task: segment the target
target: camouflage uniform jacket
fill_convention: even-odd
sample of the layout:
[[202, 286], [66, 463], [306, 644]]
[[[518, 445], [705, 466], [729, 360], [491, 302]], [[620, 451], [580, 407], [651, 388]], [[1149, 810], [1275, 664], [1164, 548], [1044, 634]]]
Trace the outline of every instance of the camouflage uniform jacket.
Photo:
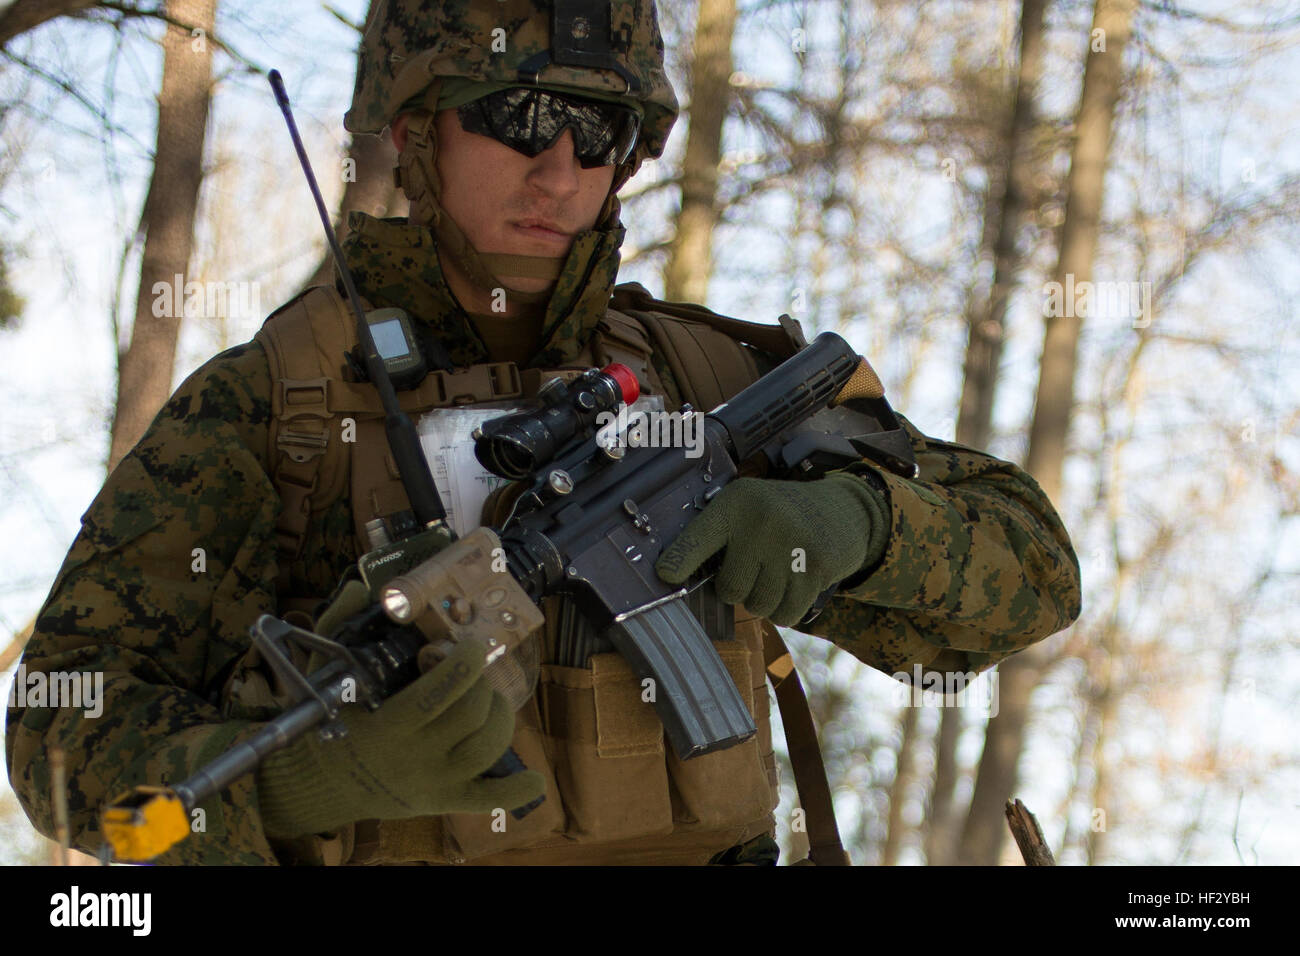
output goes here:
[[[98, 813], [102, 805], [138, 783], [174, 783], [261, 725], [222, 719], [219, 700], [225, 678], [249, 646], [248, 627], [260, 614], [278, 611], [276, 525], [280, 504], [267, 455], [272, 386], [263, 350], [251, 341], [215, 356], [182, 384], [94, 499], [38, 618], [23, 660], [28, 672], [103, 672], [103, 712], [93, 719], [77, 708], [13, 707], [8, 712], [6, 743], [10, 780], [29, 818], [46, 835], [53, 833], [48, 747], [59, 745], [66, 752], [71, 843], [92, 853], [99, 849]], [[1068, 625], [1080, 611], [1079, 569], [1067, 533], [1047, 497], [1019, 467], [976, 451], [926, 438], [909, 426], [920, 468], [918, 479], [906, 480], [876, 469], [889, 494], [892, 531], [886, 553], [873, 571], [839, 594], [809, 629], [889, 675], [921, 665], [944, 671], [978, 671]], [[399, 305], [433, 326], [458, 365], [485, 360], [485, 348], [445, 289], [427, 229], [372, 220], [348, 244], [348, 256], [363, 294], [375, 305]], [[576, 355], [609, 301], [621, 235], [590, 233], [585, 278], [564, 273], [548, 311], [544, 344], [532, 365], [555, 367]], [[207, 836], [188, 839], [159, 859], [164, 863], [260, 864], [278, 862], [260, 824], [254, 775], [249, 775], [204, 804]], [[357, 554], [347, 494], [309, 524], [301, 555], [290, 570], [290, 595], [327, 595]]]

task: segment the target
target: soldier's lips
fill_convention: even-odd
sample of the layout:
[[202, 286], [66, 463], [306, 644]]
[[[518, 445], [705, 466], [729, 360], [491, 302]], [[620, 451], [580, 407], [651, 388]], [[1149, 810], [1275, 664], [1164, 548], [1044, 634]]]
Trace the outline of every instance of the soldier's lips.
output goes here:
[[558, 247], [567, 247], [573, 239], [573, 234], [562, 231], [558, 226], [535, 220], [523, 220], [510, 223], [512, 228], [522, 235], [534, 240]]

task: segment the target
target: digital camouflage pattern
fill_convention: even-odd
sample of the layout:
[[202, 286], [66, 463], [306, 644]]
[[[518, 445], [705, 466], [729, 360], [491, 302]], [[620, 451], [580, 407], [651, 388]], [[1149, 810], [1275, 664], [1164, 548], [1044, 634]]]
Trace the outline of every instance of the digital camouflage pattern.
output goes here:
[[[104, 673], [104, 710], [97, 720], [71, 708], [10, 708], [5, 731], [10, 780], [29, 818], [45, 834], [53, 834], [48, 747], [61, 746], [66, 753], [71, 844], [94, 854], [100, 847], [97, 814], [103, 804], [144, 781], [174, 782], [257, 727], [223, 719], [217, 703], [226, 667], [245, 651], [250, 622], [276, 607], [274, 526], [279, 502], [267, 473], [266, 448], [271, 405], [267, 366], [260, 348], [249, 344], [222, 353], [188, 379], [171, 398], [137, 446], [122, 460], [82, 519], [82, 527], [40, 613], [23, 659], [29, 671], [94, 670]], [[185, 841], [163, 860], [174, 863], [260, 863], [274, 860], [251, 808], [257, 803], [251, 776], [203, 806], [206, 835]], [[328, 523], [313, 528], [315, 552], [345, 563], [351, 540], [330, 539]], [[311, 568], [307, 577], [335, 577], [335, 569]]]
[[[551, 4], [531, 0], [375, 0], [363, 36], [352, 106], [345, 118], [345, 128], [356, 133], [380, 133], [408, 100], [420, 93], [434, 76], [459, 77], [489, 83], [521, 83], [520, 66], [553, 55]], [[635, 162], [661, 155], [679, 106], [664, 70], [664, 46], [652, 0], [616, 0], [607, 2], [565, 4], [574, 11], [571, 42], [582, 42], [608, 7], [610, 23], [610, 53], [633, 83], [614, 70], [550, 64], [537, 74], [536, 85], [556, 90], [619, 96], [645, 113]]]
[[[73, 708], [10, 708], [5, 734], [11, 782], [33, 824], [48, 836], [53, 830], [47, 749], [59, 744], [67, 755], [72, 843], [92, 853], [101, 846], [97, 815], [102, 804], [138, 784], [175, 782], [258, 727], [256, 723], [223, 720], [218, 702], [226, 676], [249, 646], [247, 630], [256, 617], [278, 608], [275, 528], [279, 505], [266, 454], [271, 388], [265, 354], [252, 342], [214, 357], [181, 386], [96, 498], [42, 609], [23, 661], [28, 671], [103, 671], [104, 711], [96, 720]], [[908, 671], [913, 664], [945, 671], [979, 671], [1069, 624], [1080, 611], [1079, 569], [1067, 533], [1039, 486], [1017, 466], [976, 451], [926, 438], [905, 421], [921, 470], [917, 480], [902, 479], [864, 462], [888, 487], [892, 527], [889, 548], [865, 581], [850, 581], [809, 629], [886, 673]], [[254, 778], [249, 776], [203, 806], [205, 829], [158, 859], [162, 863], [277, 863], [277, 855], [261, 829]], [[347, 494], [310, 522], [301, 558], [291, 568], [289, 596], [325, 596], [357, 556]], [[382, 252], [362, 239], [348, 246], [363, 295], [379, 305], [405, 301], [398, 275], [419, 275], [431, 309], [445, 288], [429, 250], [416, 242], [401, 256], [394, 241]], [[575, 354], [590, 331], [589, 316], [579, 310], [560, 322], [546, 345], [556, 355]], [[461, 329], [461, 348], [472, 349], [472, 327], [445, 309], [415, 314], [453, 336]], [[384, 238], [420, 236], [400, 229]]]
[[[402, 308], [431, 326], [456, 365], [467, 365], [486, 360], [487, 347], [448, 289], [439, 263], [433, 230], [401, 220], [381, 220], [355, 211], [349, 218], [350, 233], [343, 245], [347, 263], [359, 288], [368, 290], [367, 297], [373, 305]], [[593, 230], [578, 234], [552, 290], [543, 322], [542, 348], [529, 364], [536, 367], [552, 367], [567, 363], [577, 355], [604, 314], [620, 263], [619, 247], [626, 231], [620, 226], [607, 230]]]
[[1018, 466], [965, 446], [925, 437], [902, 415], [897, 415], [912, 441], [920, 473], [916, 480], [905, 479], [865, 462], [845, 470], [870, 470], [886, 483], [891, 505], [891, 536], [882, 563], [864, 579], [848, 580], [820, 616], [805, 631], [829, 639], [865, 663], [889, 674], [910, 673], [914, 664], [940, 672], [982, 672], [1019, 650], [1067, 626], [1081, 614], [1080, 567], [1065, 527], [1038, 483]]

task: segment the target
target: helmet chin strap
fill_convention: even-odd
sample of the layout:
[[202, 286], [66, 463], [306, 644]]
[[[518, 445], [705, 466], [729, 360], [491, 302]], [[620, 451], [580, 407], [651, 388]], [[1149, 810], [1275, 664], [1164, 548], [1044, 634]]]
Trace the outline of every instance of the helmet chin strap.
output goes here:
[[[438, 240], [439, 254], [448, 256], [468, 277], [473, 284], [486, 291], [504, 287], [514, 302], [524, 305], [538, 305], [549, 300], [567, 256], [550, 257], [478, 252], [460, 228], [441, 206], [438, 197], [442, 188], [436, 169], [437, 142], [434, 126], [434, 115], [426, 109], [411, 114], [408, 122], [406, 147], [400, 152], [394, 179], [409, 199], [413, 213], [432, 228]], [[548, 288], [535, 292], [516, 289], [501, 279], [502, 275], [547, 280]], [[437, 83], [426, 97], [426, 102], [436, 102]], [[608, 199], [605, 208], [610, 209]]]

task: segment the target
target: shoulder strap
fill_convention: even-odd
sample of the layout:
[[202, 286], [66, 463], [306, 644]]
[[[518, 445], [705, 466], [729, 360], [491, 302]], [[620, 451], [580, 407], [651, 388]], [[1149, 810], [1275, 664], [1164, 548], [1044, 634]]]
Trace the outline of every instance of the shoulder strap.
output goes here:
[[783, 360], [807, 344], [798, 323], [784, 315], [776, 326], [748, 322], [723, 316], [702, 307], [683, 303], [670, 303], [655, 299], [639, 284], [629, 283], [614, 287], [611, 308], [633, 318], [643, 326], [672, 377], [682, 399], [704, 412], [716, 407], [759, 377], [759, 370], [753, 353], [746, 345]]
[[273, 481], [283, 502], [276, 530], [282, 588], [287, 586], [290, 561], [299, 554], [311, 512], [342, 494], [347, 475], [347, 449], [341, 441], [331, 439], [333, 413], [329, 407], [330, 380], [341, 378], [340, 359], [352, 346], [356, 337], [343, 298], [326, 286], [310, 289], [271, 315], [254, 337], [267, 354], [273, 391], [268, 453]]
[[842, 845], [835, 818], [831, 793], [810, 709], [790, 653], [775, 626], [765, 619], [763, 626], [764, 653], [767, 675], [775, 693], [787, 741], [788, 750], [801, 806], [806, 810], [810, 848], [809, 861], [818, 866], [848, 866], [851, 862]]
[[727, 317], [695, 304], [670, 302], [656, 299], [639, 283], [631, 282], [614, 286], [611, 303], [615, 309], [656, 312], [706, 325], [731, 338], [749, 345], [783, 360], [805, 346], [807, 342], [799, 322], [788, 315], [781, 315], [776, 326]]
[[592, 345], [593, 358], [597, 363], [619, 362], [629, 367], [636, 375], [639, 381], [655, 388], [662, 387], [651, 360], [652, 345], [644, 325], [630, 316], [609, 307], [599, 323]]

